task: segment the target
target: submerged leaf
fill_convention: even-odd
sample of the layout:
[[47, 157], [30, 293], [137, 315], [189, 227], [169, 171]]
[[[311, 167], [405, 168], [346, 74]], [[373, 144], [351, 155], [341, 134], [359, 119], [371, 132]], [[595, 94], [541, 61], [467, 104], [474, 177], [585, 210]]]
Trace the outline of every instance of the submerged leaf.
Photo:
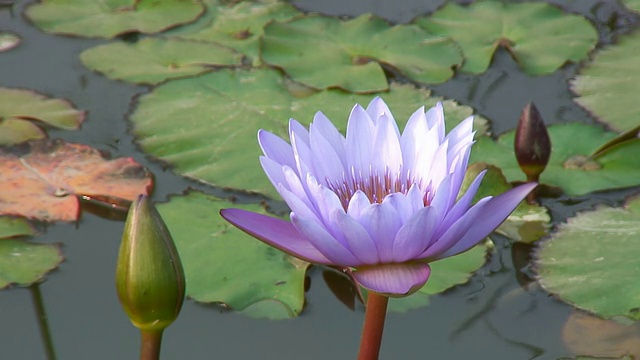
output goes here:
[[[578, 356], [574, 360], [631, 360], [640, 356], [640, 343], [637, 342], [640, 335], [640, 324], [636, 322], [629, 324], [624, 324], [611, 320], [607, 320], [579, 311], [573, 311], [562, 329], [562, 338], [564, 343], [569, 350], [576, 354], [587, 354], [591, 356]], [[572, 359], [564, 358], [566, 360]]]
[[0, 214], [18, 215], [45, 221], [73, 221], [79, 217], [79, 201], [77, 196], [87, 196], [95, 199], [112, 198], [116, 201], [133, 201], [140, 194], [148, 194], [152, 186], [152, 176], [143, 167], [130, 158], [107, 159], [97, 150], [84, 145], [66, 143], [60, 140], [45, 140], [26, 143], [8, 148], [0, 148]]
[[571, 82], [571, 89], [579, 96], [574, 100], [616, 131], [626, 131], [640, 125], [640, 104], [637, 100], [637, 95], [640, 91], [640, 74], [637, 70], [640, 66], [640, 30], [627, 35], [620, 36], [616, 45], [608, 47], [596, 53], [592, 61], [588, 63], [580, 70], [580, 74]]
[[[336, 90], [322, 91], [303, 98], [296, 98], [288, 91], [286, 83], [277, 71], [268, 69], [242, 70], [230, 70], [226, 69], [194, 78], [175, 80], [157, 87], [150, 93], [139, 98], [138, 106], [130, 118], [133, 123], [133, 132], [144, 151], [173, 165], [176, 173], [214, 185], [260, 192], [274, 196], [278, 196], [259, 165], [260, 150], [256, 138], [257, 131], [262, 128], [281, 136], [285, 136], [289, 118], [296, 118], [306, 126], [317, 111], [322, 111], [344, 132], [350, 108], [356, 103], [367, 104], [375, 95], [355, 95]], [[442, 99], [429, 97], [429, 92], [406, 85], [392, 84], [391, 89], [384, 97], [402, 128], [411, 114], [421, 106], [432, 106]], [[473, 112], [470, 108], [457, 105], [451, 101], [444, 101], [444, 108], [447, 115], [447, 125], [450, 129]], [[480, 134], [486, 132], [486, 120], [477, 117], [476, 128]]]
[[397, 69], [405, 75], [419, 82], [432, 83], [444, 82], [454, 74], [452, 68], [462, 62], [458, 47], [448, 38], [433, 36], [416, 26], [410, 25], [391, 26], [383, 20], [372, 15], [363, 15], [345, 22], [336, 18], [320, 16], [310, 16], [300, 17], [288, 22], [272, 22], [265, 27], [262, 43], [262, 58], [267, 63], [281, 68], [294, 80], [318, 89], [337, 87], [353, 92], [364, 93], [383, 91], [388, 90], [388, 83], [381, 64], [385, 64]]
[[41, 3], [32, 4], [26, 8], [25, 15], [38, 27], [46, 32], [87, 37], [100, 37], [109, 38], [129, 32], [156, 33], [175, 26], [195, 20], [205, 10], [199, 0], [95, 0], [91, 1], [81, 0], [42, 0]]
[[637, 255], [640, 250], [640, 197], [628, 201], [625, 208], [612, 208], [603, 206], [593, 211], [583, 212], [568, 220], [566, 224], [561, 225], [548, 241], [543, 242], [536, 255], [535, 265], [539, 277], [538, 281], [545, 290], [556, 295], [564, 301], [605, 318], [624, 316], [636, 320], [640, 319], [640, 284], [637, 280], [640, 276], [640, 259]]
[[494, 0], [481, 0], [464, 7], [453, 2], [448, 3], [431, 15], [418, 18], [414, 22], [434, 34], [452, 37], [462, 48], [465, 61], [462, 67], [463, 72], [482, 73], [488, 68], [495, 52], [500, 47], [504, 47], [528, 74], [533, 75], [551, 74], [568, 61], [579, 62], [597, 45], [598, 35], [595, 28], [584, 18], [578, 15], [564, 14], [559, 8], [540, 2], [513, 3]]
[[197, 192], [191, 192], [184, 196], [172, 197], [169, 202], [157, 206], [171, 233], [182, 260], [187, 280], [187, 296], [201, 302], [215, 302], [222, 303], [238, 311], [248, 310], [253, 317], [285, 318], [298, 316], [302, 310], [304, 302], [304, 278], [308, 263], [292, 258], [284, 253], [257, 240], [230, 225], [220, 217], [219, 210], [231, 206], [248, 210], [265, 212], [256, 205], [244, 205], [232, 204], [221, 199]]
[[127, 81], [139, 84], [156, 84], [168, 79], [192, 76], [213, 70], [214, 67], [240, 65], [242, 56], [230, 49], [216, 44], [175, 39], [153, 38], [145, 38], [133, 44], [122, 42], [117, 42], [101, 45], [88, 49], [81, 53], [80, 58], [85, 66], [110, 78]]

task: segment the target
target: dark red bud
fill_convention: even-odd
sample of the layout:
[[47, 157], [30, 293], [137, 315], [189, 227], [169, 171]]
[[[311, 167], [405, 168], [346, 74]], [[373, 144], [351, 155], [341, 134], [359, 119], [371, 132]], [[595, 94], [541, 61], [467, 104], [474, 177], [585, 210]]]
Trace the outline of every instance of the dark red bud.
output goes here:
[[516, 157], [520, 167], [527, 176], [527, 181], [538, 181], [540, 175], [545, 168], [549, 160], [551, 153], [551, 142], [545, 125], [541, 115], [536, 107], [533, 103], [528, 103], [522, 111], [516, 131], [514, 144]]

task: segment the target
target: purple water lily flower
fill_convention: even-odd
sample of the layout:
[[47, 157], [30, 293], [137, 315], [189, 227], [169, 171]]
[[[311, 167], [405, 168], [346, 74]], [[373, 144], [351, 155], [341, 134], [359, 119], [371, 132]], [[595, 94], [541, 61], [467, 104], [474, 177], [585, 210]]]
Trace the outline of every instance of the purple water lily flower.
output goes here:
[[382, 99], [374, 98], [366, 109], [357, 104], [350, 114], [345, 138], [322, 112], [317, 112], [308, 130], [292, 118], [289, 124], [290, 144], [268, 131], [260, 130], [257, 135], [264, 155], [260, 159], [264, 171], [292, 211], [290, 215], [291, 222], [238, 209], [225, 209], [220, 212], [226, 220], [251, 235], [289, 254], [312, 263], [334, 266], [345, 270], [362, 286], [372, 291], [392, 296], [403, 296], [416, 291], [426, 283], [430, 274], [429, 263], [464, 252], [482, 240], [501, 224], [536, 184], [524, 184], [496, 197], [487, 197], [470, 206], [485, 173], [478, 175], [463, 196], [456, 201], [466, 170], [473, 140], [472, 118], [466, 119], [445, 136], [443, 107], [439, 104], [425, 112], [423, 106], [410, 117], [402, 135], [389, 109]]

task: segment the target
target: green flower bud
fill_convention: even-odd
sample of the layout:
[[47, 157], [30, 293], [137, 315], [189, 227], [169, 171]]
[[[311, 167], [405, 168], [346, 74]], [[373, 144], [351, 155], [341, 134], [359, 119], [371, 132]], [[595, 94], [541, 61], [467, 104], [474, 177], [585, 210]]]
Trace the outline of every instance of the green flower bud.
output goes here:
[[521, 169], [527, 176], [528, 181], [538, 181], [540, 175], [546, 167], [550, 157], [551, 151], [551, 142], [545, 125], [541, 115], [536, 107], [532, 102], [525, 106], [520, 117], [516, 131], [514, 144], [516, 157]]
[[181, 309], [185, 293], [185, 280], [184, 271], [178, 253], [171, 236], [160, 215], [146, 196], [141, 195], [131, 206], [126, 221], [120, 248], [116, 272], [116, 285], [119, 298], [124, 309], [134, 326], [144, 331], [162, 331], [176, 319]]

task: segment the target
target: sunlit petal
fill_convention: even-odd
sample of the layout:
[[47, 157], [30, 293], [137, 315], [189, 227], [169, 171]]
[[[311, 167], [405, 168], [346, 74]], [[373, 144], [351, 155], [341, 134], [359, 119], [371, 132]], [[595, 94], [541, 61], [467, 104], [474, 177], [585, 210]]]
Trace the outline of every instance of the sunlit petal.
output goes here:
[[260, 214], [238, 209], [224, 209], [220, 211], [221, 216], [235, 226], [254, 237], [289, 254], [309, 262], [329, 265], [333, 263], [308, 242], [295, 228], [290, 222]]

